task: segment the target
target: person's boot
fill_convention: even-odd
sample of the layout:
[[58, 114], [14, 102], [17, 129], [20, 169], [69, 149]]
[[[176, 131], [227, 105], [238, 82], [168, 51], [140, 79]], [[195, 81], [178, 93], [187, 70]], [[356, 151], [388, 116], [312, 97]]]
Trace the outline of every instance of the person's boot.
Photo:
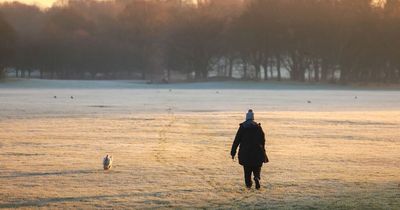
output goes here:
[[246, 187], [247, 189], [251, 189], [252, 185], [252, 184], [251, 180], [249, 183], [246, 183]]
[[255, 187], [258, 191], [260, 188], [260, 183], [259, 178], [256, 177], [254, 178], [255, 182]]

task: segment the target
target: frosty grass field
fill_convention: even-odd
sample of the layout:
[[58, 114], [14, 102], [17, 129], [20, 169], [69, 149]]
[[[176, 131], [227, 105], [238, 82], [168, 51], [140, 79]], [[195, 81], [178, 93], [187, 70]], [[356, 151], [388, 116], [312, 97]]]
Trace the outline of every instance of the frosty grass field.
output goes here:
[[[400, 91], [355, 89], [331, 86], [290, 84], [230, 82], [158, 85], [150, 85], [125, 81], [57, 81], [23, 80], [0, 83], [0, 208], [134, 208], [138, 209], [165, 208], [208, 208], [333, 209], [400, 209]], [[266, 132], [267, 146], [270, 162], [262, 168], [262, 187], [260, 191], [245, 189], [242, 174], [242, 168], [230, 159], [229, 152], [234, 135], [248, 108], [254, 108], [256, 121], [260, 122]], [[102, 157], [108, 154], [115, 156], [112, 171], [102, 170]]]

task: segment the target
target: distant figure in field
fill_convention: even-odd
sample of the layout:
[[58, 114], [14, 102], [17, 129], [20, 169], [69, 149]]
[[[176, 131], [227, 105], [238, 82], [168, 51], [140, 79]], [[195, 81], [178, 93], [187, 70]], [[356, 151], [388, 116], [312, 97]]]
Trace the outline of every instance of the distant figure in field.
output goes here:
[[112, 165], [112, 156], [110, 156], [107, 154], [105, 158], [104, 156], [103, 162], [103, 166], [104, 170], [106, 170], [111, 169]]
[[234, 161], [236, 153], [237, 147], [240, 145], [238, 157], [239, 159], [239, 164], [243, 166], [244, 170], [244, 174], [245, 182], [247, 188], [251, 188], [252, 184], [251, 176], [253, 172], [255, 184], [256, 189], [260, 189], [260, 178], [261, 168], [264, 163], [268, 162], [268, 158], [265, 151], [265, 137], [264, 133], [260, 124], [254, 121], [254, 112], [250, 109], [246, 115], [246, 122], [241, 123], [234, 140], [231, 150], [231, 156]]

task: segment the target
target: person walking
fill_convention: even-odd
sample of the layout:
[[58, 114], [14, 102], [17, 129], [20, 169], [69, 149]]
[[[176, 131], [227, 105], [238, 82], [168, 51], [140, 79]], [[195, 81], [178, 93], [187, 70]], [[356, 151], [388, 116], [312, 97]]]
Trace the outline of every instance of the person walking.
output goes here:
[[247, 188], [252, 188], [252, 183], [251, 176], [253, 173], [255, 184], [256, 189], [260, 189], [260, 180], [261, 168], [264, 163], [268, 162], [268, 158], [265, 151], [265, 137], [264, 133], [260, 124], [254, 121], [254, 114], [252, 109], [249, 109], [246, 115], [246, 120], [242, 123], [240, 125], [231, 148], [231, 156], [234, 161], [236, 153], [237, 147], [240, 145], [238, 157], [239, 159], [239, 164], [243, 166], [244, 170], [244, 175], [245, 183]]

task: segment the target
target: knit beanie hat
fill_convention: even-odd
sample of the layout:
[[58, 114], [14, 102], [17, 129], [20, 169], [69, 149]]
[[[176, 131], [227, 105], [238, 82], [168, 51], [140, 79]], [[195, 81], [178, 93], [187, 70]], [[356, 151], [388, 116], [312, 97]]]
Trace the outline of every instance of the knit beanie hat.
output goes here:
[[252, 110], [253, 109], [249, 109], [246, 115], [246, 121], [249, 120], [254, 120], [254, 114]]

